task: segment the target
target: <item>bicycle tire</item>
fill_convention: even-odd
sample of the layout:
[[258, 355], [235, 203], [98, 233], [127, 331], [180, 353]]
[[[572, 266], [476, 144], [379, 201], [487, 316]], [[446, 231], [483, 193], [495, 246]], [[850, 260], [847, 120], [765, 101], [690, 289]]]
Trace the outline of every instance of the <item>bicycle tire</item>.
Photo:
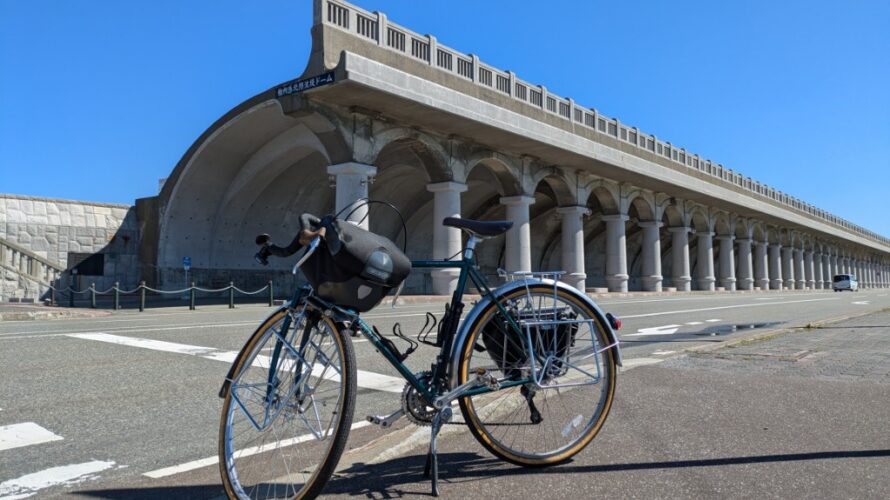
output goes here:
[[[566, 370], [563, 380], [556, 376], [549, 382], [554, 388], [529, 389], [529, 384], [502, 389], [496, 392], [464, 397], [459, 400], [461, 412], [473, 436], [494, 455], [509, 462], [526, 467], [543, 467], [565, 462], [585, 448], [601, 429], [611, 408], [616, 387], [617, 367], [613, 349], [602, 350], [597, 383], [593, 377], [577, 376], [582, 371], [570, 369], [571, 350], [582, 341], [580, 328], [572, 334], [571, 347], [554, 348], [553, 355], [563, 348], [566, 362], [560, 366]], [[504, 381], [508, 381], [529, 366], [505, 367], [506, 354], [497, 362], [485, 343], [494, 348], [483, 332], [503, 318], [493, 301], [475, 320], [459, 349], [460, 357], [457, 382], [463, 385], [480, 366]], [[595, 312], [578, 293], [548, 284], [537, 284], [519, 288], [496, 299], [502, 304], [514, 304], [532, 301], [536, 298], [550, 298], [568, 308], [585, 321], [578, 325], [587, 325], [593, 352], [609, 345], [604, 318]], [[572, 397], [579, 405], [591, 401], [595, 403], [588, 414], [571, 405], [558, 408], [556, 403], [571, 396], [584, 394], [596, 397]], [[527, 393], [531, 393], [539, 414], [540, 422], [534, 422], [532, 406], [528, 401]], [[590, 384], [560, 389], [554, 386], [564, 381]], [[565, 439], [553, 446], [546, 443], [546, 437], [555, 435]], [[509, 350], [505, 341], [502, 352]]]
[[[351, 342], [335, 323], [307, 306], [304, 316], [292, 315], [284, 308], [271, 316], [256, 330], [236, 360], [231, 383], [224, 398], [219, 431], [219, 469], [227, 495], [231, 498], [315, 498], [322, 490], [334, 471], [345, 447], [352, 422], [356, 395], [356, 363]], [[313, 360], [312, 367], [297, 364], [298, 358], [283, 345], [280, 349], [274, 378], [285, 377], [284, 383], [268, 383], [272, 375], [270, 367], [278, 337], [274, 332], [281, 329], [288, 317], [292, 320], [287, 332], [295, 341], [291, 343], [295, 349], [307, 323], [312, 323], [308, 335], [317, 342], [307, 342], [302, 351], [303, 358]], [[263, 416], [267, 420], [272, 408], [277, 409], [268, 424], [259, 430], [250, 420]], [[308, 387], [315, 384], [301, 400], [297, 396], [298, 385]], [[339, 359], [339, 375], [328, 370]], [[309, 428], [313, 413], [319, 425], [317, 429]], [[303, 377], [292, 376], [298, 365]], [[275, 397], [261, 395], [265, 391], [268, 395], [271, 387]], [[318, 352], [329, 363], [319, 362]]]

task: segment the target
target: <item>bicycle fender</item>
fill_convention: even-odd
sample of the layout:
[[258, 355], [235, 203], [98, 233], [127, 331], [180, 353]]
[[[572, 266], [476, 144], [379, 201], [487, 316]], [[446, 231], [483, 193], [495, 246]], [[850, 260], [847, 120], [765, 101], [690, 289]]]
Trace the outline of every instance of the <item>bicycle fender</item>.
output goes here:
[[[451, 356], [451, 364], [449, 372], [451, 388], [457, 386], [457, 377], [460, 360], [460, 350], [471, 329], [481, 314], [492, 301], [490, 296], [484, 296], [470, 311], [466, 316], [456, 334], [452, 345]], [[575, 288], [556, 280], [555, 286], [572, 293], [590, 307], [599, 323], [603, 326], [606, 339], [614, 352], [618, 366], [622, 366], [622, 357], [619, 346], [619, 341], [604, 313], [600, 307], [589, 297]], [[493, 291], [492, 296], [497, 297], [511, 293], [517, 289], [532, 285], [542, 284], [554, 286], [554, 281], [549, 279], [525, 279], [511, 282], [503, 285]]]
[[[236, 360], [240, 358], [245, 352], [251, 338], [262, 328], [267, 324], [272, 317], [287, 309], [287, 305], [284, 305], [272, 312], [267, 318], [263, 320], [245, 342], [235, 359]], [[225, 398], [234, 375], [235, 367], [235, 361], [233, 361], [225, 378], [221, 388], [218, 394], [219, 398]]]

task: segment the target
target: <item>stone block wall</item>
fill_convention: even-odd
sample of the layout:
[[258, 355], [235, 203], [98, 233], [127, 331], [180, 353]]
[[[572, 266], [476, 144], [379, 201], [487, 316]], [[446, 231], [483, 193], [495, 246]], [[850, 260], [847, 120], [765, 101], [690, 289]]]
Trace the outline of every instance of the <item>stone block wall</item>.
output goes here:
[[[89, 254], [104, 253], [104, 268], [101, 276], [79, 276], [78, 288], [85, 288], [94, 282], [99, 290], [110, 288], [115, 281], [119, 281], [122, 287], [134, 288], [139, 282], [139, 267], [138, 256], [140, 240], [138, 221], [133, 207], [126, 205], [100, 203], [0, 194], [0, 238], [18, 245], [66, 269], [77, 263], [69, 262], [70, 253]], [[61, 284], [65, 287], [68, 283], [67, 275]]]

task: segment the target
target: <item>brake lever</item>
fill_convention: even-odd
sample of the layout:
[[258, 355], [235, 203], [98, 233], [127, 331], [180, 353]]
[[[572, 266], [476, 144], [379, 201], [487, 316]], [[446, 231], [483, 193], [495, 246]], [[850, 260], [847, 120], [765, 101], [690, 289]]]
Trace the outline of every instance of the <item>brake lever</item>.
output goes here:
[[294, 266], [292, 270], [292, 274], [296, 275], [301, 265], [315, 252], [321, 241], [321, 234], [313, 238], [304, 254], [297, 262]]
[[260, 250], [260, 251], [256, 253], [254, 257], [257, 262], [265, 267], [269, 264], [267, 259], [268, 255], [268, 245], [264, 245]]

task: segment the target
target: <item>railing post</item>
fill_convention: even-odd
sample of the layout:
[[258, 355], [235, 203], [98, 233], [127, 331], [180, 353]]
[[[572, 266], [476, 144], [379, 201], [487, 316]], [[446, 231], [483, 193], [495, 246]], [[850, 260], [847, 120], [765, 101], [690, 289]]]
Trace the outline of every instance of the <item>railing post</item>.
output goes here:
[[50, 305], [52, 306], [56, 306], [57, 305], [56, 300], [56, 290], [55, 286], [51, 285], [50, 284], [51, 301]]
[[271, 306], [269, 307], [273, 306], [274, 301], [273, 282], [272, 280], [269, 280], [268, 285], [269, 289], [269, 293], [268, 297], [269, 301], [268, 305]]
[[69, 285], [68, 289], [69, 295], [69, 307], [73, 308], [74, 306], [74, 288]]
[[145, 285], [145, 281], [141, 281], [139, 286], [140, 290], [140, 298], [139, 311], [144, 313], [145, 305], [146, 292]]
[[229, 309], [233, 309], [234, 307], [234, 286], [233, 282], [230, 281], [229, 288]]
[[94, 309], [96, 308], [96, 292], [95, 283], [91, 283], [90, 288], [91, 299], [90, 303], [90, 307]]
[[119, 310], [120, 308], [120, 295], [119, 282], [115, 281], [117, 282], [114, 282], [114, 310]]
[[189, 308], [190, 310], [194, 310], [196, 309], [195, 305], [196, 297], [195, 282], [193, 281], [191, 282], [190, 293], [190, 299]]

